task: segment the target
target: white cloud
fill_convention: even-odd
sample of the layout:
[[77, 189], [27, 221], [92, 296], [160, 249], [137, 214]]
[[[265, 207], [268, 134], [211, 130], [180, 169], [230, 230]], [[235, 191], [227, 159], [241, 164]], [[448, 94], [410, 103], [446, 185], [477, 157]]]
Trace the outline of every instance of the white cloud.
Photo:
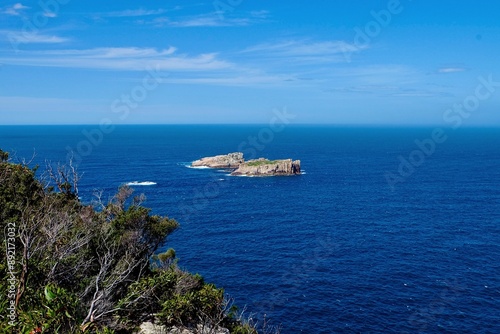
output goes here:
[[155, 19], [150, 22], [146, 22], [154, 25], [158, 27], [162, 27], [166, 26], [183, 28], [196, 27], [215, 27], [238, 26], [245, 26], [264, 21], [268, 16], [268, 11], [253, 11], [244, 17], [237, 17], [233, 18], [225, 17], [222, 18], [215, 12], [193, 16], [182, 17], [174, 19], [166, 17], [160, 17]]
[[183, 20], [175, 21], [171, 21], [167, 19], [166, 24], [170, 26], [177, 27], [209, 27], [232, 26], [245, 26], [250, 24], [250, 19], [244, 18], [237, 18], [220, 20], [217, 16], [213, 15], [203, 15], [198, 17], [187, 18]]
[[346, 93], [372, 93], [387, 92], [391, 92], [398, 91], [400, 88], [397, 86], [372, 85], [361, 85], [359, 86], [340, 87], [327, 90], [325, 91], [327, 92]]
[[54, 44], [63, 43], [68, 41], [70, 39], [54, 35], [50, 35], [38, 33], [30, 33], [19, 31], [4, 30], [0, 30], [0, 33], [10, 42], [14, 45], [21, 44]]
[[316, 63], [321, 62], [336, 62], [345, 61], [346, 59], [344, 55], [364, 50], [367, 47], [359, 47], [353, 44], [338, 40], [330, 41], [313, 42], [292, 40], [278, 43], [270, 43], [260, 44], [246, 49], [241, 53], [252, 54], [256, 54], [263, 57], [280, 58], [286, 58], [299, 61]]
[[13, 57], [0, 57], [0, 63], [7, 65], [89, 69], [98, 69], [120, 71], [146, 71], [150, 68], [168, 72], [168, 76], [162, 75], [162, 83], [211, 85], [224, 86], [262, 86], [303, 85], [302, 80], [297, 79], [295, 75], [288, 73], [282, 73], [270, 74], [258, 69], [249, 68], [220, 59], [217, 53], [209, 53], [193, 55], [182, 54], [174, 47], [163, 49], [128, 47], [117, 47], [113, 48], [98, 48], [78, 50], [72, 49], [36, 51], [24, 51]]
[[22, 5], [21, 3], [17, 3], [4, 9], [3, 13], [13, 16], [17, 16], [21, 15], [21, 12], [26, 9], [29, 9], [30, 7]]
[[15, 4], [11, 7], [17, 10], [26, 9], [30, 7], [25, 6], [20, 3], [17, 3]]
[[217, 70], [231, 68], [233, 65], [217, 58], [217, 54], [213, 53], [201, 54], [194, 56], [190, 56], [183, 54], [177, 54], [176, 49], [172, 47], [162, 50], [152, 49], [154, 48], [119, 47], [121, 48], [99, 48], [79, 50], [26, 51], [16, 57], [6, 58], [0, 58], [0, 62], [6, 64], [30, 66], [80, 68], [102, 69], [126, 71], [143, 71], [151, 67], [166, 71], [202, 71]]
[[443, 92], [421, 91], [416, 91], [418, 90], [415, 91], [410, 91], [392, 94], [391, 96], [396, 97], [423, 97], [421, 98], [428, 97], [447, 97], [451, 95]]
[[373, 95], [383, 97], [387, 96], [394, 97], [413, 97], [417, 98], [434, 97], [448, 97], [452, 96], [451, 94], [442, 90], [429, 90], [421, 88], [412, 88], [397, 86], [371, 85], [360, 85], [362, 86], [339, 87], [326, 90], [324, 91], [327, 92], [341, 94], [358, 94], [366, 96], [369, 95]]
[[461, 67], [444, 67], [439, 69], [438, 68], [438, 73], [454, 73], [466, 71], [466, 69]]
[[[426, 79], [424, 74], [410, 67], [396, 64], [385, 64], [383, 65], [357, 66], [358, 67], [349, 66], [347, 67], [333, 68], [325, 73], [322, 77], [325, 81], [325, 85], [332, 87], [323, 91], [333, 93], [345, 95], [383, 96], [429, 96], [428, 89], [418, 89]], [[318, 76], [322, 75], [319, 72]]]
[[162, 14], [166, 12], [164, 9], [148, 10], [144, 9], [140, 8], [142, 9], [128, 10], [99, 14], [98, 16], [107, 17], [134, 17], [149, 16], [158, 15]]
[[169, 77], [162, 79], [162, 83], [181, 84], [195, 84], [206, 85], [229, 86], [238, 86], [243, 87], [254, 86], [258, 87], [269, 86], [281, 86], [284, 84], [290, 85], [295, 83], [300, 84], [298, 80], [288, 75], [245, 74], [246, 75], [207, 77], [185, 78], [177, 78]]
[[258, 10], [256, 11], [251, 11], [250, 14], [252, 17], [257, 18], [265, 19], [269, 17], [270, 12], [266, 10]]

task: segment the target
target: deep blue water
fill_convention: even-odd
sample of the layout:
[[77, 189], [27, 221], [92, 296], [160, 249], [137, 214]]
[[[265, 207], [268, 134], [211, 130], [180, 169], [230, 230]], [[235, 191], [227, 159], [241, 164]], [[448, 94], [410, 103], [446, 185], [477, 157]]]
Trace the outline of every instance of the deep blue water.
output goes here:
[[[79, 171], [84, 174], [79, 187], [82, 201], [91, 201], [93, 189], [103, 190], [106, 199], [123, 183], [134, 181], [151, 181], [158, 184], [133, 188], [147, 195], [146, 205], [155, 213], [176, 218], [182, 227], [169, 238], [166, 247], [175, 247], [182, 268], [199, 273], [225, 290], [241, 308], [246, 305], [246, 315], [262, 321], [264, 313], [273, 324], [282, 324], [283, 333], [500, 333], [500, 129], [446, 129], [447, 141], [436, 145], [435, 152], [422, 158], [414, 141], [430, 138], [433, 128], [359, 128], [324, 126], [289, 126], [283, 131], [271, 135], [264, 126], [121, 126], [89, 145], [81, 130], [93, 131], [95, 126], [29, 127], [0, 127], [0, 148], [17, 152], [17, 157], [30, 157], [36, 151], [35, 163], [44, 164], [46, 160], [65, 162], [69, 148], [80, 148]], [[186, 168], [188, 162], [206, 156], [239, 151], [264, 157], [301, 159], [305, 174], [293, 177], [254, 178], [228, 176], [224, 171]], [[410, 153], [418, 166], [409, 172], [392, 188], [387, 184], [386, 172], [397, 174], [400, 156], [410, 160]], [[258, 140], [257, 147], [249, 143], [249, 136], [258, 138], [259, 132], [266, 143]]]

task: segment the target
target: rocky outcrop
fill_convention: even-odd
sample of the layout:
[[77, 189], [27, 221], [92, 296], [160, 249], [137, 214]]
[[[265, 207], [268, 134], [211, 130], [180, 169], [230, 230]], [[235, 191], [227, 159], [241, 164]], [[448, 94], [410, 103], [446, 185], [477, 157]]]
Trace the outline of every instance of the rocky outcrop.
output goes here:
[[206, 157], [192, 162], [192, 167], [199, 167], [222, 168], [237, 168], [244, 162], [243, 153], [239, 152], [234, 152], [236, 153], [232, 153], [225, 155], [219, 155], [211, 157]]
[[271, 161], [267, 159], [261, 158], [254, 160], [250, 160], [246, 162], [241, 164], [236, 170], [231, 173], [231, 175], [258, 176], [266, 176], [289, 175], [295, 175], [301, 173], [300, 164], [300, 160], [291, 161], [293, 159], [275, 160]]
[[145, 322], [140, 325], [140, 330], [136, 333], [139, 334], [169, 334], [165, 326], [152, 323], [153, 322]]
[[245, 161], [241, 152], [238, 152], [225, 155], [219, 155], [212, 157], [206, 157], [192, 162], [192, 167], [203, 167], [216, 168], [235, 169], [230, 175], [245, 176], [267, 176], [290, 175], [296, 175], [301, 173], [300, 160], [291, 161], [291, 159], [271, 160], [263, 158]]
[[191, 329], [177, 327], [175, 326], [167, 329], [166, 326], [155, 324], [151, 322], [145, 322], [140, 325], [140, 330], [136, 334], [230, 334], [230, 331], [228, 329], [220, 327], [214, 328], [208, 326], [204, 326], [200, 324], [195, 328]]

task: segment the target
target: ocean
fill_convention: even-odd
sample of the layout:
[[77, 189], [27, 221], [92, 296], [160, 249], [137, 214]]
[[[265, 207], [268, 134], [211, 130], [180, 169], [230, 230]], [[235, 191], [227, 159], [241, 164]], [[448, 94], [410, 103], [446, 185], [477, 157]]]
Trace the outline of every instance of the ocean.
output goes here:
[[[153, 213], [177, 219], [181, 226], [166, 242], [165, 248], [175, 247], [181, 268], [198, 273], [224, 290], [244, 312], [243, 317], [281, 327], [283, 333], [500, 333], [500, 128], [445, 129], [401, 127], [363, 127], [265, 124], [261, 125], [177, 125], [117, 126], [111, 129], [97, 126], [0, 126], [0, 148], [15, 154], [14, 161], [31, 160], [43, 170], [46, 163], [65, 163], [71, 152], [82, 176], [79, 187], [82, 201], [90, 204], [96, 191], [107, 201], [122, 184], [131, 184], [137, 194], [144, 193], [147, 199], [144, 205], [151, 208]], [[303, 175], [283, 177], [232, 177], [224, 170], [189, 168], [189, 162], [202, 157], [243, 151], [247, 158], [264, 157], [301, 159]]]

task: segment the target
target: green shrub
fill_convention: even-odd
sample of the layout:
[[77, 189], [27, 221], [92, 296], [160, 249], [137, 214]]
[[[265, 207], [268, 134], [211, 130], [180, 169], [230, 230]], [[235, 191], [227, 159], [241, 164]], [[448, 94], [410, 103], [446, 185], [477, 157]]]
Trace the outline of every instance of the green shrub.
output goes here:
[[270, 164], [275, 164], [279, 161], [275, 160], [270, 160], [264, 159], [266, 160], [258, 160], [252, 161], [245, 163], [249, 166], [258, 166]]
[[78, 298], [64, 289], [52, 284], [48, 284], [42, 291], [38, 291], [38, 296], [37, 303], [29, 309], [23, 309], [19, 310], [18, 319], [18, 323], [21, 327], [21, 332], [30, 332], [39, 328], [44, 333], [74, 333], [78, 331], [78, 320], [82, 320], [78, 317], [79, 302]]
[[[0, 228], [5, 231], [8, 225], [15, 225], [16, 307], [18, 318], [17, 331], [24, 333], [130, 333], [142, 322], [159, 319], [164, 325], [226, 325], [235, 327], [235, 333], [250, 333], [225, 308], [224, 291], [204, 282], [203, 277], [185, 272], [177, 268], [174, 249], [154, 255], [160, 247], [164, 246], [167, 236], [178, 228], [178, 223], [173, 219], [149, 214], [150, 210], [139, 205], [143, 198], [131, 199], [132, 189], [122, 186], [111, 201], [97, 209], [82, 204], [76, 195], [77, 185], [66, 182], [77, 178], [68, 178], [66, 174], [55, 175], [54, 180], [65, 180], [51, 188], [35, 179], [36, 169], [8, 162], [8, 154], [0, 149]], [[9, 320], [6, 316], [9, 299], [0, 298], [0, 333], [10, 333]], [[5, 262], [0, 264], [0, 292], [3, 297], [7, 295], [6, 283], [10, 274]], [[6, 243], [1, 242], [0, 253], [7, 254]], [[65, 173], [65, 168], [59, 168], [54, 173]]]
[[223, 308], [224, 294], [222, 289], [217, 289], [213, 284], [204, 284], [198, 289], [194, 289], [185, 293], [176, 293], [168, 300], [163, 303], [163, 309], [159, 316], [160, 320], [167, 325], [173, 325], [180, 324], [186, 326], [193, 325], [199, 323], [210, 323], [217, 324], [221, 322], [225, 316]]

